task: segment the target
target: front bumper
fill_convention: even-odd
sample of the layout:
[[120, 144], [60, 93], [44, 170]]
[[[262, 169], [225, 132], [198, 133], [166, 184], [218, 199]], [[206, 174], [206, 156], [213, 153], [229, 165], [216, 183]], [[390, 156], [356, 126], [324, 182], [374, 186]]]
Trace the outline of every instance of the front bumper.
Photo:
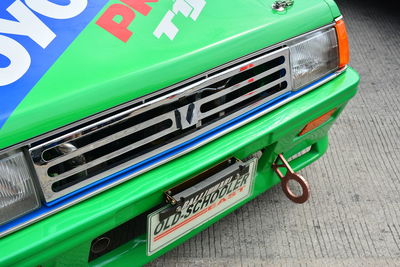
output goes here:
[[[271, 167], [278, 154], [282, 153], [288, 157], [311, 146], [310, 151], [291, 162], [292, 167], [296, 171], [310, 164], [321, 156], [327, 149], [327, 132], [348, 101], [355, 95], [359, 78], [356, 72], [350, 68], [336, 78], [301, 97], [224, 136], [192, 152], [87, 200], [6, 237], [0, 239], [0, 266], [107, 266], [122, 266], [136, 264], [140, 265], [150, 261], [183, 242], [234, 210], [279, 182]], [[229, 157], [244, 158], [260, 150], [264, 151], [258, 165], [254, 189], [251, 196], [152, 256], [146, 256], [146, 237], [142, 235], [88, 264], [88, 259], [91, 243], [94, 238], [151, 209], [163, 202], [163, 192], [169, 188]], [[307, 123], [337, 107], [337, 110], [332, 118], [316, 129], [300, 137], [297, 135]]]

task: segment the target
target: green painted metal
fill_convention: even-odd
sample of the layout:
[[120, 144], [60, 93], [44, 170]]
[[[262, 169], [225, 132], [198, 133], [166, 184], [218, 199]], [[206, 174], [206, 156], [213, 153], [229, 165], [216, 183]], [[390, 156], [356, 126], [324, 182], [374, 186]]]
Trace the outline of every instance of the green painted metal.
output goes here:
[[[300, 157], [296, 165], [298, 169], [313, 162], [326, 151], [328, 130], [335, 120], [331, 120], [306, 135], [299, 137], [298, 134], [305, 125], [312, 120], [335, 108], [339, 109], [336, 117], [356, 92], [360, 76], [350, 68], [342, 74], [328, 83], [236, 130], [192, 152], [87, 200], [6, 237], [0, 239], [0, 266], [117, 266], [136, 266], [141, 265], [161, 255], [204, 229], [214, 222], [279, 182], [279, 178], [273, 172], [271, 165], [279, 153], [294, 154], [311, 145], [316, 146], [312, 150], [316, 155]], [[262, 149], [264, 153], [259, 162], [255, 184], [252, 196], [154, 255], [146, 257], [144, 235], [88, 264], [87, 260], [89, 247], [92, 239], [163, 202], [163, 191], [231, 156], [242, 158]]]
[[170, 0], [149, 3], [153, 8], [147, 17], [138, 13], [130, 28], [134, 33], [132, 38], [125, 44], [95, 24], [96, 20], [111, 4], [121, 3], [117, 0], [110, 0], [104, 9], [78, 37], [30, 92], [13, 113], [0, 131], [0, 149], [10, 146], [115, 106], [181, 81], [237, 58], [330, 23], [334, 20], [329, 7], [323, 0], [296, 0], [294, 5], [285, 12], [274, 12], [271, 7], [274, 0], [231, 0], [227, 1], [209, 0], [196, 22], [182, 16], [174, 18], [174, 23], [179, 26], [179, 31], [173, 42], [163, 35], [159, 40], [152, 34], [167, 11], [171, 9], [174, 2]]
[[327, 3], [331, 10], [332, 14], [333, 17], [336, 18], [340, 16], [341, 14], [339, 9], [337, 5], [334, 0], [323, 0]]

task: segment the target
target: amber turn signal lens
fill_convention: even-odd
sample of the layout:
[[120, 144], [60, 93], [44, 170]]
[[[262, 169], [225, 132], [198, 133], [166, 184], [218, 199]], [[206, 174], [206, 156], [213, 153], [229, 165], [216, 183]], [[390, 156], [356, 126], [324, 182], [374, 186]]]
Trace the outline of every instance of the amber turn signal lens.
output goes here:
[[338, 20], [335, 26], [338, 40], [339, 52], [339, 68], [341, 68], [345, 66], [349, 63], [350, 59], [350, 54], [348, 38], [345, 24], [343, 20]]
[[302, 130], [299, 134], [299, 136], [303, 135], [313, 130], [318, 127], [324, 123], [329, 120], [329, 118], [333, 115], [336, 110], [336, 108], [332, 110], [314, 120], [307, 124]]

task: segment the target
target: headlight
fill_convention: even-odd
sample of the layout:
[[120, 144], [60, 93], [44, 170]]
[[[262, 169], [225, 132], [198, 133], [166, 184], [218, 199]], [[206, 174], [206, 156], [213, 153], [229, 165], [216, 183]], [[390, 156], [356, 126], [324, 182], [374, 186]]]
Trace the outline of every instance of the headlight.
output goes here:
[[39, 207], [40, 203], [37, 195], [35, 191], [34, 185], [22, 152], [18, 152], [8, 155], [0, 156], [0, 225], [25, 214]]
[[311, 83], [320, 79], [326, 75], [338, 69], [339, 59], [338, 43], [335, 28], [330, 28], [319, 31], [294, 39], [292, 43], [289, 44], [292, 76], [293, 90], [299, 89]]

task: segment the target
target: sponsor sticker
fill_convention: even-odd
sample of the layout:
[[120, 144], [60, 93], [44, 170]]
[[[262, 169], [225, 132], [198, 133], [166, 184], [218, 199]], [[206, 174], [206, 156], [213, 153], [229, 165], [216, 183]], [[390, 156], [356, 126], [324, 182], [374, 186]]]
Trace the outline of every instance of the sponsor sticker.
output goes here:
[[219, 186], [213, 187], [213, 190], [208, 191], [206, 195], [199, 193], [200, 197], [194, 197], [195, 201], [191, 201], [191, 203], [186, 203], [181, 210], [176, 212], [168, 217], [161, 220], [159, 215], [171, 206], [166, 206], [154, 212], [148, 216], [148, 235], [147, 254], [151, 255], [155, 253], [211, 219], [243, 200], [251, 195], [257, 162], [257, 159], [248, 160], [249, 167], [248, 172], [236, 177], [230, 176], [225, 178], [219, 182]]
[[0, 7], [0, 124], [0, 128], [28, 93], [45, 74], [76, 38], [86, 27], [109, 0], [59, 0], [55, 1], [45, 0], [0, 0]]

